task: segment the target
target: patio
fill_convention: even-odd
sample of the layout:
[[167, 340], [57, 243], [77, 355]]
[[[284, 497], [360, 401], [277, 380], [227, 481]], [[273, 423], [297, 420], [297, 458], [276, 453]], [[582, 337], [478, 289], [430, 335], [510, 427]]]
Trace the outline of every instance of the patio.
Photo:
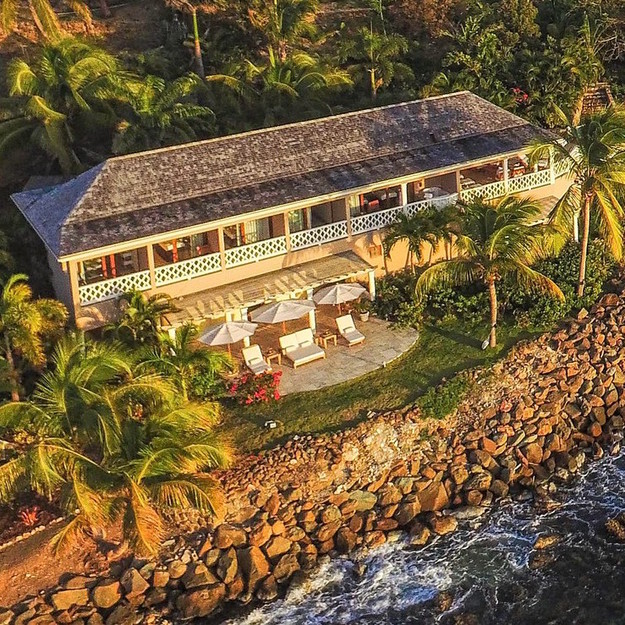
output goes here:
[[[373, 317], [366, 322], [361, 322], [356, 314], [352, 313], [356, 326], [366, 337], [364, 343], [349, 348], [336, 330], [335, 318], [339, 315], [337, 308], [332, 306], [319, 306], [316, 311], [317, 323], [317, 334], [334, 333], [337, 337], [337, 346], [328, 340], [325, 358], [306, 364], [294, 369], [288, 360], [283, 357], [281, 366], [274, 360], [272, 364], [273, 371], [282, 370], [281, 394], [316, 390], [344, 382], [356, 378], [386, 365], [407, 351], [417, 341], [418, 333], [415, 329], [392, 329], [389, 323]], [[252, 343], [259, 344], [264, 355], [279, 351], [279, 337], [285, 334], [280, 323], [275, 325], [260, 325], [251, 339]], [[309, 326], [306, 318], [287, 322], [286, 333], [291, 333]], [[242, 370], [246, 368], [241, 354], [242, 344], [233, 345], [232, 354], [239, 362]], [[343, 315], [347, 311], [343, 308]]]

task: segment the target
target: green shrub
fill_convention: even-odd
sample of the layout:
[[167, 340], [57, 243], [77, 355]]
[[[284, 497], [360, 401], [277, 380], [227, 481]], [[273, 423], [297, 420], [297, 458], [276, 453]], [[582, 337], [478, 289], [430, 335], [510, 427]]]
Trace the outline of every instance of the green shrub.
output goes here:
[[504, 311], [512, 312], [517, 321], [535, 326], [546, 326], [551, 325], [564, 317], [572, 311], [583, 307], [590, 308], [601, 296], [609, 279], [615, 275], [616, 263], [609, 253], [604, 249], [604, 244], [598, 240], [594, 240], [589, 245], [587, 261], [585, 293], [582, 298], [577, 297], [576, 291], [577, 287], [581, 251], [578, 245], [572, 242], [567, 244], [557, 256], [543, 260], [536, 264], [535, 268], [558, 284], [565, 296], [565, 302], [546, 295], [529, 291], [506, 283], [502, 285], [500, 298]]
[[379, 317], [402, 327], [417, 326], [422, 322], [423, 314], [423, 306], [416, 301], [415, 291], [416, 277], [411, 271], [401, 271], [393, 274], [389, 274], [376, 281], [376, 298], [372, 304], [372, 310]]
[[462, 401], [473, 384], [472, 380], [468, 375], [459, 374], [450, 380], [443, 383], [436, 387], [432, 387], [423, 395], [416, 400], [415, 405], [421, 410], [423, 417], [438, 419], [442, 419], [454, 411]]

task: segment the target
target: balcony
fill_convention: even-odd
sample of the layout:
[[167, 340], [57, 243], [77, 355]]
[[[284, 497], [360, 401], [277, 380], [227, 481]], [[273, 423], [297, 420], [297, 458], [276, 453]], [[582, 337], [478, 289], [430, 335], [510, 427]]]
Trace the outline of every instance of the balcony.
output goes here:
[[401, 211], [409, 217], [428, 207], [443, 207], [454, 203], [458, 200], [469, 201], [478, 198], [489, 200], [511, 193], [523, 192], [551, 184], [555, 178], [566, 173], [565, 168], [557, 163], [553, 170], [549, 168], [503, 180], [481, 185], [439, 197], [415, 202], [402, 206], [355, 216], [348, 220], [339, 221], [248, 244], [226, 249], [223, 253], [225, 264], [222, 264], [222, 253], [212, 253], [186, 260], [156, 267], [154, 273], [154, 285], [151, 284], [150, 270], [146, 270], [98, 282], [79, 286], [79, 296], [81, 305], [85, 306], [116, 298], [124, 292], [134, 289], [143, 291], [203, 276], [286, 254], [289, 250], [296, 251], [348, 238], [350, 234], [354, 236], [386, 228], [394, 222]]

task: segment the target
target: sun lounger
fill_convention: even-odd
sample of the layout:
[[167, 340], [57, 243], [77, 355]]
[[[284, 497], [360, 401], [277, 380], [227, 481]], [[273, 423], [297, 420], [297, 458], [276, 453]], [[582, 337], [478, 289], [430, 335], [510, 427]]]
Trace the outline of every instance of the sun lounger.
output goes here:
[[352, 316], [349, 314], [336, 318], [336, 325], [341, 336], [347, 341], [349, 346], [357, 345], [365, 340], [365, 335], [356, 329]]
[[242, 349], [242, 354], [246, 365], [256, 376], [271, 371], [271, 367], [264, 358], [259, 345], [255, 344]]
[[294, 333], [280, 337], [279, 341], [282, 352], [293, 364], [294, 368], [321, 358], [325, 358], [326, 354], [324, 350], [315, 344], [312, 329], [308, 328]]

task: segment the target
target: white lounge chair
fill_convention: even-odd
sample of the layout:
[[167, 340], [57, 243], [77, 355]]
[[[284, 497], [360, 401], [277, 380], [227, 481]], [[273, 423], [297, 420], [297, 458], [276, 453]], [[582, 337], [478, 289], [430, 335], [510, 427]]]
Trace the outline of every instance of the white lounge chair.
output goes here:
[[343, 316], [336, 318], [336, 322], [337, 328], [340, 334], [348, 343], [349, 347], [362, 343], [365, 339], [365, 335], [356, 329], [351, 313]]
[[246, 365], [256, 376], [264, 373], [271, 372], [271, 367], [264, 358], [259, 345], [255, 344], [242, 349], [242, 354]]
[[308, 328], [294, 333], [280, 337], [279, 341], [282, 352], [293, 364], [294, 369], [300, 365], [308, 363], [321, 358], [325, 358], [326, 354], [324, 350], [315, 344], [312, 329]]

